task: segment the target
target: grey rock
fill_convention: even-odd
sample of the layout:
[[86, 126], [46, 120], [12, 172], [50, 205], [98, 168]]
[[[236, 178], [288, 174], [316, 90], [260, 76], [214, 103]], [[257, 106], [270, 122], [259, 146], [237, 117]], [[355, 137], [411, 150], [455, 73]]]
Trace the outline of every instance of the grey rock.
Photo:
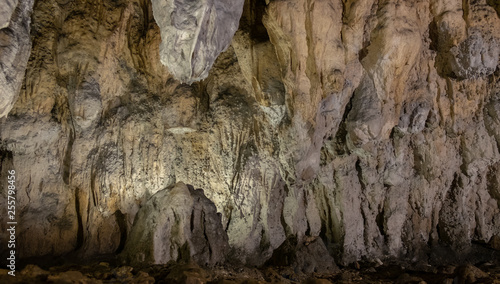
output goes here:
[[190, 83], [201, 80], [207, 77], [208, 73], [219, 54], [227, 49], [238, 26], [243, 7], [244, 1], [240, 0], [224, 0], [220, 1], [208, 0], [163, 0], [152, 2], [154, 17], [161, 31], [162, 41], [160, 47], [160, 57], [161, 61], [177, 79], [183, 82]]
[[352, 101], [352, 109], [348, 116], [346, 124], [350, 139], [356, 145], [362, 145], [377, 138], [381, 131], [383, 122], [382, 119], [382, 104], [376, 93], [373, 80], [369, 76], [365, 76], [362, 81], [362, 82], [355, 92]]
[[500, 46], [497, 39], [493, 38], [487, 39], [480, 34], [473, 34], [460, 44], [451, 48], [447, 58], [450, 70], [453, 75], [460, 79], [477, 78], [477, 77], [488, 76], [494, 72], [498, 64], [500, 50]]
[[18, 0], [2, 0], [0, 6], [0, 29], [2, 29], [8, 27], [12, 14], [13, 13], [15, 8], [18, 4]]
[[146, 263], [165, 264], [171, 261], [192, 260], [203, 266], [211, 266], [223, 262], [228, 249], [228, 238], [222, 226], [220, 217], [216, 211], [215, 205], [206, 197], [201, 189], [195, 189], [180, 182], [171, 187], [160, 191], [153, 195], [138, 212], [138, 216], [133, 226], [123, 254], [131, 263]]
[[[2, 98], [0, 102], [0, 118], [6, 116], [12, 108], [19, 94], [31, 49], [30, 31], [31, 13], [34, 0], [26, 0], [19, 3], [17, 9], [14, 8], [18, 1], [2, 1], [0, 12], [0, 63], [0, 87], [0, 98]], [[10, 22], [6, 23], [5, 19], [10, 19]]]

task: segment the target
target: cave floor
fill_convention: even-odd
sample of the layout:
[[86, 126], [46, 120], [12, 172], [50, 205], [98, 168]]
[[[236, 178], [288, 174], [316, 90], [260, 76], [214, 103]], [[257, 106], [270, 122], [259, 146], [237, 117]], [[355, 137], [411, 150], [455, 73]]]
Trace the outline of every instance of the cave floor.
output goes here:
[[16, 273], [15, 277], [7, 275], [8, 270], [0, 268], [0, 283], [170, 283], [234, 283], [314, 283], [318, 284], [333, 283], [433, 283], [493, 283], [500, 284], [500, 268], [499, 264], [485, 263], [475, 265], [434, 267], [430, 266], [414, 268], [397, 265], [379, 265], [356, 263], [348, 267], [342, 267], [334, 273], [326, 274], [305, 275], [288, 267], [274, 267], [254, 268], [221, 266], [208, 269], [202, 268], [195, 264], [156, 265], [140, 268], [111, 264], [107, 262], [101, 261], [90, 264], [66, 264], [54, 266], [37, 265], [29, 264]]

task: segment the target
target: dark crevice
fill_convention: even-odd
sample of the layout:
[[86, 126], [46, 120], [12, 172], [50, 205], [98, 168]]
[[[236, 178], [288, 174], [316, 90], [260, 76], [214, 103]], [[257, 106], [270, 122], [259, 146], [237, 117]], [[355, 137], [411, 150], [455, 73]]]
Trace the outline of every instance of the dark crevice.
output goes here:
[[487, 4], [494, 8], [498, 16], [499, 18], [500, 16], [500, 1], [496, 0], [487, 0]]
[[264, 42], [269, 41], [269, 36], [265, 27], [262, 21], [263, 16], [266, 12], [266, 4], [264, 0], [251, 0], [245, 2], [242, 15], [240, 21], [239, 28], [249, 33], [252, 40], [256, 43], [260, 43]]
[[227, 219], [225, 231], [227, 234], [231, 221], [232, 217], [232, 213], [233, 209], [231, 205], [230, 207]]
[[90, 186], [91, 194], [94, 207], [95, 206], [97, 206], [97, 201], [95, 193], [95, 183], [96, 175], [93, 168], [91, 170], [91, 175]]
[[127, 231], [128, 233], [127, 227], [127, 223], [126, 219], [127, 215], [123, 213], [119, 210], [114, 213], [115, 219], [116, 222], [119, 228], [120, 234], [120, 241], [118, 246], [115, 252], [117, 254], [121, 253], [125, 246], [125, 245], [127, 238]]
[[486, 187], [490, 196], [497, 202], [499, 208], [500, 206], [500, 185], [497, 178], [498, 172], [498, 164], [495, 165], [488, 168], [487, 177], [487, 187]]
[[308, 236], [310, 236], [311, 232], [310, 224], [308, 220], [307, 222], [306, 220], [307, 228], [305, 232], [305, 235]]
[[365, 184], [362, 172], [362, 169], [360, 160], [358, 159], [355, 164], [355, 166], [357, 174], [358, 179], [361, 186], [362, 192], [365, 192], [366, 188], [366, 184]]
[[193, 232], [194, 230], [194, 225], [195, 219], [194, 221], [195, 215], [195, 210], [193, 209], [191, 213], [190, 222], [190, 231]]
[[349, 150], [346, 145], [347, 145], [347, 134], [348, 136], [347, 128], [346, 124], [348, 116], [352, 109], [354, 94], [352, 94], [350, 99], [348, 103], [346, 105], [343, 115], [341, 123], [340, 122], [336, 135], [335, 133], [335, 138], [333, 140], [334, 151], [336, 155], [340, 156], [342, 155], [349, 154]]
[[76, 187], [75, 192], [75, 211], [76, 211], [78, 227], [77, 232], [77, 239], [75, 249], [76, 250], [80, 249], [83, 245], [84, 241], [83, 224], [80, 206], [80, 189]]
[[11, 163], [13, 159], [13, 153], [10, 151], [3, 149], [0, 148], [0, 173], [4, 173], [5, 172], [3, 168], [4, 164], [4, 162]]
[[438, 51], [439, 49], [439, 40], [438, 42], [439, 37], [439, 33], [436, 21], [434, 20], [429, 24], [428, 29], [429, 27], [429, 36], [430, 40], [429, 49], [434, 51]]
[[385, 213], [383, 208], [381, 209], [377, 215], [375, 220], [378, 227], [379, 231], [382, 236], [386, 237], [386, 235], [384, 227], [384, 213]]
[[66, 185], [69, 185], [71, 168], [72, 148], [75, 139], [75, 135], [73, 130], [70, 130], [69, 138], [67, 146], [63, 160], [63, 167], [62, 172], [63, 176], [63, 180]]
[[325, 199], [326, 210], [325, 214], [325, 218], [321, 218], [321, 227], [320, 236], [325, 243], [330, 243], [328, 242], [332, 241], [336, 242], [335, 237], [333, 233], [334, 227], [333, 216], [333, 212], [332, 207], [329, 201]]

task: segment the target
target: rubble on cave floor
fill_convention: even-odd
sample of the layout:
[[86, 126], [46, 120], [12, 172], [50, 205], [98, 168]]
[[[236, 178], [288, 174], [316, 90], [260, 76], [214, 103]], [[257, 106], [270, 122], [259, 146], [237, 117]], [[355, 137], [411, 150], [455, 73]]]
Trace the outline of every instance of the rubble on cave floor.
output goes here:
[[6, 269], [0, 269], [0, 283], [142, 283], [222, 283], [226, 284], [251, 283], [309, 283], [314, 284], [337, 283], [433, 283], [500, 283], [500, 266], [489, 263], [484, 263], [475, 265], [449, 266], [419, 268], [405, 267], [398, 265], [386, 265], [355, 263], [348, 267], [344, 267], [334, 273], [313, 274], [308, 275], [295, 271], [289, 267], [265, 267], [259, 268], [220, 266], [208, 269], [194, 264], [155, 265], [139, 268], [128, 266], [112, 265], [108, 262], [97, 262], [89, 265], [66, 264], [59, 266], [45, 267], [32, 264], [27, 265], [13, 277], [8, 275]]

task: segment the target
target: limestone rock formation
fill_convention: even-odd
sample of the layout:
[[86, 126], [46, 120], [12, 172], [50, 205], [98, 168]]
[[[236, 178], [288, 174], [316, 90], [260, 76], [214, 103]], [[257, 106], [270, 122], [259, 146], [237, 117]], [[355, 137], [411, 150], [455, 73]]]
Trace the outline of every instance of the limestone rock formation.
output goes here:
[[0, 29], [2, 29], [8, 27], [11, 19], [11, 17], [19, 1], [15, 0], [5, 0], [1, 2], [0, 11]]
[[[238, 1], [190, 1], [183, 11], [177, 5], [184, 1], [167, 2], [140, 0], [64, 1], [35, 1], [31, 18], [32, 51], [24, 75], [21, 88], [0, 103], [14, 106], [0, 121], [0, 183], [7, 184], [7, 169], [15, 169], [16, 173], [19, 258], [76, 254], [82, 258], [121, 253], [135, 237], [139, 226], [151, 225], [141, 212], [147, 209], [154, 215], [168, 207], [159, 206], [154, 214], [152, 200], [168, 196], [168, 188], [182, 181], [204, 190], [204, 194], [216, 207], [203, 212], [220, 212], [222, 228], [228, 237], [228, 260], [254, 266], [263, 265], [282, 249], [288, 239], [298, 241], [289, 254], [307, 261], [308, 255], [327, 251], [336, 263], [344, 265], [359, 262], [408, 262], [422, 266], [473, 260], [488, 262], [499, 256], [495, 239], [500, 235], [500, 76], [499, 64], [500, 20], [497, 2], [486, 0], [469, 1], [453, 0], [319, 0], [245, 1], [238, 29], [229, 47], [208, 65], [226, 45], [220, 39], [230, 40], [230, 29], [237, 27]], [[186, 38], [175, 53], [184, 75], [177, 75], [160, 62], [165, 50], [174, 56], [172, 43], [186, 35], [183, 28], [199, 30], [198, 37]], [[209, 69], [207, 78], [189, 85], [175, 79], [181, 76], [188, 82]], [[18, 33], [2, 38], [2, 46], [16, 46]], [[0, 242], [6, 239], [5, 214], [0, 214]], [[165, 247], [174, 235], [158, 234], [159, 247]], [[150, 261], [166, 261], [177, 258], [174, 253], [158, 257]], [[299, 246], [311, 238], [317, 240], [313, 247]], [[2, 56], [1, 68], [15, 62]], [[299, 269], [309, 270], [304, 263], [295, 263]], [[0, 198], [0, 209], [7, 206], [5, 198]], [[218, 28], [228, 19], [228, 30]], [[232, 10], [217, 9], [220, 2]], [[6, 253], [6, 247], [0, 245], [0, 256]], [[155, 11], [163, 6], [164, 18]]]
[[178, 80], [191, 84], [207, 77], [208, 73], [219, 54], [227, 49], [237, 28], [242, 11], [244, 0], [158, 0], [153, 2], [153, 12], [156, 22], [160, 28], [162, 40], [160, 47], [160, 60]]
[[18, 97], [24, 76], [31, 49], [30, 28], [33, 0], [23, 0], [19, 1], [13, 0], [2, 0], [0, 3], [0, 89], [0, 118], [7, 116]]
[[140, 209], [131, 231], [123, 253], [124, 257], [130, 262], [136, 264], [163, 264], [182, 260], [187, 261], [192, 260], [203, 266], [213, 266], [224, 261], [229, 248], [227, 235], [221, 224], [221, 217], [217, 214], [215, 205], [205, 196], [202, 189], [195, 189], [180, 182], [171, 187], [160, 191], [153, 195]]

